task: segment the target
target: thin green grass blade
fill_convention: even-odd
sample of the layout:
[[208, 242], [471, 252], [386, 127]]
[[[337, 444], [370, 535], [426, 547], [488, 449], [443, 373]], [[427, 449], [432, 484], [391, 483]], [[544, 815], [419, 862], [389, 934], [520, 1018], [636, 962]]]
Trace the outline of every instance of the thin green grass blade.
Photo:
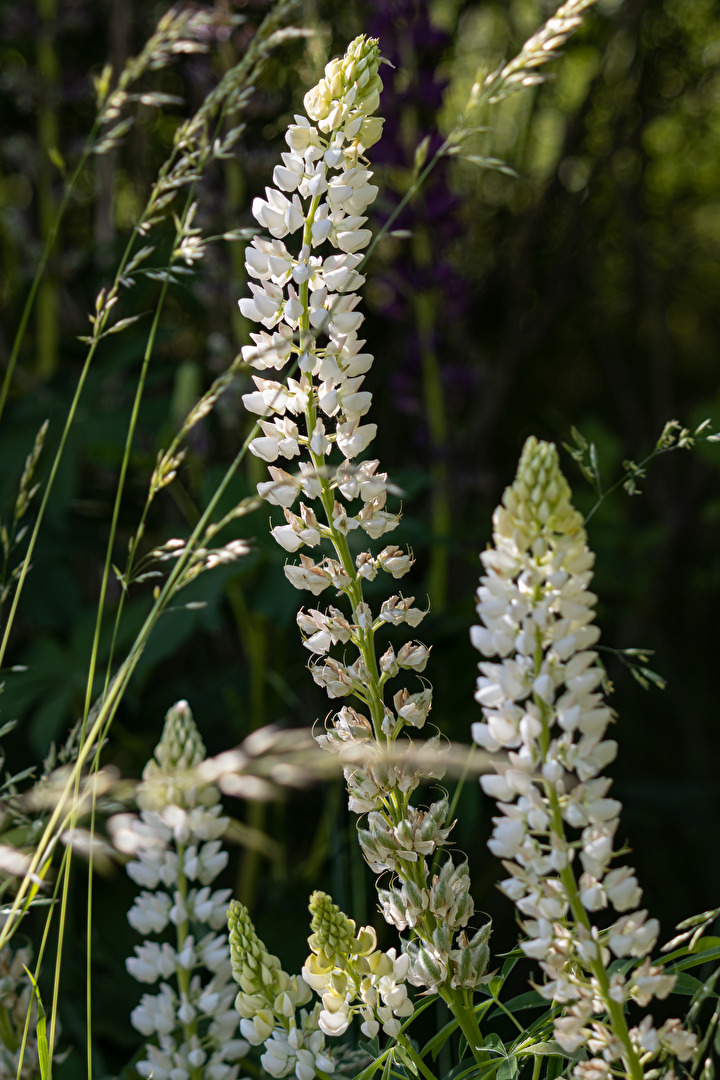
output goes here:
[[35, 979], [27, 967], [23, 967], [31, 982], [37, 1002], [38, 1012], [36, 1030], [39, 1066], [42, 1080], [51, 1080], [51, 1058], [47, 1035], [47, 1024], [46, 1015], [37, 983]]

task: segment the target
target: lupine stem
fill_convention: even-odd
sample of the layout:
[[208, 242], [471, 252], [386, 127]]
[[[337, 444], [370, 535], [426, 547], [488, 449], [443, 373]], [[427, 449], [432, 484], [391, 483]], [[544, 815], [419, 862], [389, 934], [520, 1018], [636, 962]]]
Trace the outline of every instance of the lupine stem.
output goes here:
[[414, 1048], [408, 1038], [402, 1032], [397, 1037], [397, 1043], [402, 1046], [406, 1053], [411, 1059], [416, 1067], [427, 1080], [438, 1080]]
[[458, 1022], [461, 1031], [477, 1064], [485, 1064], [489, 1059], [487, 1052], [482, 1049], [483, 1041], [476, 1015], [473, 1009], [469, 1007], [464, 999], [464, 992], [456, 988], [450, 988], [449, 984], [439, 989], [439, 993]]
[[[184, 869], [184, 858], [185, 852], [183, 843], [177, 842], [176, 847], [178, 866], [178, 871], [176, 884], [181, 903], [185, 909], [187, 895], [187, 879]], [[187, 969], [178, 966], [176, 970], [177, 981], [181, 999], [188, 999], [190, 983], [190, 973]], [[177, 924], [176, 933], [177, 953], [181, 954], [190, 928], [186, 917]], [[185, 1045], [189, 1045], [197, 1030], [197, 1019], [193, 1019], [190, 1023], [182, 1022], [182, 1026]], [[202, 1066], [196, 1066], [191, 1068], [190, 1080], [202, 1080]]]

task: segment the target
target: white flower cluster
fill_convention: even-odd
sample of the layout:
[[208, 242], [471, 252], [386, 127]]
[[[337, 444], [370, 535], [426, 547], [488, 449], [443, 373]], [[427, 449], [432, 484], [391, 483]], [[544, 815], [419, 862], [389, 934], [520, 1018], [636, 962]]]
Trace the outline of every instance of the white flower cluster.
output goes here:
[[116, 845], [137, 855], [127, 866], [128, 875], [143, 889], [128, 913], [128, 921], [141, 935], [163, 934], [170, 925], [174, 928], [174, 943], [146, 940], [126, 962], [128, 972], [141, 983], [153, 984], [160, 980], [159, 993], [146, 993], [131, 1014], [131, 1023], [144, 1036], [157, 1040], [145, 1046], [146, 1057], [135, 1065], [140, 1075], [160, 1080], [193, 1080], [201, 1075], [208, 1080], [237, 1080], [240, 1059], [247, 1053], [248, 1044], [238, 1037], [229, 949], [225, 935], [216, 933], [224, 926], [230, 890], [211, 890], [211, 884], [228, 862], [220, 841], [229, 821], [222, 815], [215, 787], [198, 782], [193, 772], [205, 757], [205, 750], [186, 701], [170, 708], [155, 756], [145, 768], [137, 796], [141, 816], [116, 818], [113, 823]]
[[[499, 886], [519, 908], [528, 939], [520, 944], [525, 954], [539, 961], [548, 979], [539, 990], [547, 999], [572, 1005], [556, 1023], [556, 1040], [570, 1053], [585, 1045], [595, 1057], [574, 1067], [575, 1076], [607, 1080], [620, 1061], [636, 1077], [638, 1068], [660, 1055], [690, 1058], [695, 1039], [671, 1020], [656, 1031], [650, 1017], [628, 1032], [620, 1006], [632, 999], [645, 1006], [652, 997], [665, 998], [676, 981], [646, 959], [660, 931], [657, 921], [638, 908], [642, 894], [632, 867], [612, 867], [621, 804], [607, 795], [612, 782], [600, 773], [616, 755], [617, 743], [604, 737], [612, 715], [599, 690], [603, 672], [591, 647], [600, 637], [593, 621], [596, 598], [589, 590], [594, 558], [589, 549], [581, 515], [573, 508], [554, 445], [527, 440], [514, 481], [494, 515], [494, 546], [480, 555], [486, 572], [479, 587], [477, 609], [482, 624], [471, 629], [471, 641], [486, 659], [481, 662], [476, 694], [486, 719], [473, 725], [473, 737], [486, 751], [507, 751], [495, 774], [480, 778], [484, 791], [500, 801], [490, 846], [510, 875]], [[611, 906], [622, 915], [601, 931], [591, 922], [590, 914]], [[608, 974], [610, 958], [646, 958], [626, 975], [618, 970]], [[602, 1011], [610, 1015], [609, 1024], [591, 1018]]]
[[250, 1045], [265, 1047], [259, 1061], [265, 1072], [277, 1078], [293, 1075], [299, 1080], [312, 1080], [320, 1072], [326, 1074], [334, 1072], [335, 1063], [325, 1047], [325, 1037], [319, 1026], [320, 1007], [318, 1003], [310, 1010], [303, 1008], [312, 998], [312, 991], [300, 976], [290, 976], [284, 971], [278, 958], [269, 953], [257, 935], [247, 910], [240, 902], [232, 900], [227, 913], [233, 977], [240, 987], [234, 1005], [241, 1018], [240, 1031]]
[[[400, 689], [385, 703], [385, 684], [403, 671], [423, 673], [430, 651], [416, 640], [376, 654], [375, 633], [404, 623], [414, 629], [426, 614], [410, 596], [392, 595], [374, 615], [363, 597], [363, 580], [372, 581], [382, 570], [396, 580], [411, 570], [412, 554], [390, 544], [378, 552], [350, 553], [350, 534], [378, 539], [396, 527], [401, 515], [387, 509], [388, 482], [376, 459], [356, 461], [375, 437], [376, 425], [362, 422], [371, 405], [371, 394], [361, 387], [373, 360], [358, 337], [363, 318], [355, 291], [362, 283], [359, 253], [370, 240], [363, 213], [378, 193], [363, 162], [364, 151], [379, 138], [383, 121], [371, 115], [379, 105], [378, 42], [360, 37], [351, 43], [344, 58], [328, 64], [324, 79], [304, 97], [308, 118], [298, 116], [285, 137], [290, 149], [274, 172], [275, 187], [254, 203], [253, 213], [274, 239], [255, 239], [246, 252], [252, 298], [240, 300], [242, 314], [265, 327], [242, 352], [245, 360], [263, 374], [254, 376], [256, 390], [242, 398], [248, 410], [261, 416], [262, 435], [250, 442], [250, 451], [270, 464], [270, 479], [257, 485], [261, 497], [283, 508], [285, 521], [271, 530], [275, 540], [289, 553], [331, 542], [333, 555], [316, 560], [304, 553], [284, 570], [292, 585], [316, 596], [330, 588], [349, 597], [351, 615], [337, 609], [300, 611], [297, 621], [311, 655], [310, 673], [331, 699], [353, 697], [368, 709], [370, 720], [346, 706], [335, 716], [319, 741], [329, 749], [367, 751], [371, 760], [345, 766], [351, 809], [369, 815], [368, 828], [360, 831], [364, 855], [377, 874], [389, 868], [399, 879], [383, 909], [388, 919], [423, 940], [422, 951], [411, 952], [410, 980], [434, 988], [458, 975], [453, 955], [462, 953], [467, 978], [468, 956], [479, 958], [483, 950], [467, 952], [465, 936], [453, 949], [452, 934], [464, 928], [473, 911], [467, 888], [456, 908], [457, 918], [447, 925], [433, 909], [434, 894], [426, 857], [447, 840], [447, 803], [442, 800], [426, 811], [407, 806], [407, 796], [420, 782], [419, 770], [382, 762], [382, 752], [404, 729], [424, 727], [432, 704], [432, 690], [422, 680], [416, 692]], [[409, 890], [422, 896], [420, 919], [395, 917]], [[283, 383], [266, 378], [269, 369], [281, 370], [295, 357], [300, 375]], [[358, 650], [354, 663], [329, 655], [332, 648], [351, 644]], [[302, 231], [298, 253], [290, 254], [282, 238]], [[295, 462], [295, 474], [272, 463], [281, 459]], [[326, 242], [335, 250], [329, 255], [313, 254]], [[466, 872], [453, 877], [453, 890], [466, 881]], [[448, 856], [443, 878], [455, 872]]]
[[[284, 383], [254, 375], [256, 390], [242, 397], [247, 410], [261, 417], [262, 435], [250, 442], [250, 451], [267, 462], [300, 457], [297, 477], [272, 465], [271, 479], [258, 485], [259, 493], [271, 503], [284, 507], [286, 523], [271, 530], [278, 543], [291, 553], [304, 546], [315, 547], [335, 529], [344, 535], [359, 528], [375, 539], [395, 526], [399, 516], [386, 511], [387, 476], [377, 472], [378, 461], [352, 462], [373, 440], [377, 426], [359, 422], [371, 406], [371, 393], [360, 388], [373, 359], [357, 336], [364, 317], [356, 308], [360, 297], [354, 292], [365, 280], [356, 268], [371, 237], [363, 213], [378, 193], [362, 163], [364, 151], [379, 139], [383, 120], [371, 115], [377, 107], [380, 89], [377, 43], [362, 36], [351, 43], [344, 58], [328, 64], [324, 79], [304, 97], [309, 118], [298, 115], [285, 136], [290, 149], [273, 173], [276, 187], [266, 189], [266, 199], [255, 199], [252, 213], [274, 239], [255, 238], [245, 253], [252, 297], [239, 301], [242, 314], [266, 327], [242, 350], [245, 361], [260, 371], [283, 369], [295, 356], [300, 376]], [[316, 594], [347, 579], [348, 567], [316, 566], [307, 556], [299, 567], [288, 568], [291, 583]], [[326, 459], [337, 446], [343, 461], [327, 490], [335, 491], [329, 525], [320, 525], [311, 507], [301, 503], [297, 514], [290, 511], [300, 492], [315, 500], [323, 493], [319, 477], [327, 475]], [[291, 255], [281, 238], [300, 230], [299, 250]], [[383, 558], [367, 561], [365, 576], [374, 576]], [[363, 507], [353, 515], [337, 498], [350, 502], [359, 499]], [[312, 254], [324, 244], [332, 245], [340, 254]], [[395, 559], [393, 570], [409, 569], [411, 559]], [[304, 416], [304, 432], [293, 418]]]
[[348, 1028], [353, 1015], [358, 1014], [362, 1017], [361, 1031], [371, 1039], [382, 1029], [385, 1034], [395, 1037], [400, 1033], [402, 1019], [413, 1015], [414, 1007], [405, 985], [410, 966], [410, 957], [406, 953], [398, 957], [394, 947], [384, 953], [376, 948], [377, 938], [372, 926], [363, 927], [356, 934], [356, 924], [340, 911], [327, 894], [317, 891], [309, 898], [313, 933], [309, 939], [311, 952], [302, 970], [303, 979], [322, 997], [322, 1009], [317, 1020], [321, 1030], [332, 1036], [342, 1035]]

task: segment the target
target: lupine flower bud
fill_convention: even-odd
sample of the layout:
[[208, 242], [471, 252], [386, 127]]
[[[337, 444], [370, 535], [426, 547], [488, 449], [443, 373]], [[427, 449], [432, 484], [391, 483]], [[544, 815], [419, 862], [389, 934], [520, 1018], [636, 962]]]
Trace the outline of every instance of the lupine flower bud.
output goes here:
[[448, 974], [447, 966], [449, 957], [442, 954], [428, 944], [424, 945], [412, 940], [407, 946], [407, 954], [410, 958], [410, 968], [407, 980], [414, 985], [426, 987], [435, 990], [446, 981]]
[[187, 702], [181, 701], [170, 708], [166, 716], [162, 735], [154, 753], [154, 760], [149, 761], [143, 776], [153, 777], [160, 770], [171, 772], [183, 769], [191, 769], [205, 759], [206, 752], [202, 739]]
[[331, 1036], [341, 1035], [347, 1029], [354, 1014], [359, 1012], [363, 1018], [362, 1031], [371, 1038], [382, 1024], [385, 1033], [397, 1036], [400, 1029], [399, 1018], [411, 1015], [414, 1007], [404, 984], [409, 968], [409, 959], [404, 955], [398, 958], [394, 949], [384, 953], [376, 949], [376, 936], [372, 927], [364, 927], [355, 935], [355, 923], [342, 913], [325, 893], [315, 892], [310, 899], [313, 933], [308, 940], [312, 952], [302, 970], [303, 979], [321, 996], [323, 1008], [318, 1018], [319, 1029]]
[[324, 959], [334, 964], [348, 956], [355, 941], [355, 923], [342, 913], [327, 894], [316, 890], [310, 897], [309, 907], [312, 917], [311, 925], [313, 932], [309, 942], [312, 951], [319, 955], [322, 963]]
[[271, 994], [275, 996], [284, 982], [281, 964], [278, 958], [268, 953], [267, 949], [258, 937], [246, 907], [237, 900], [232, 900], [229, 905], [227, 915], [229, 931], [230, 951], [233, 977], [245, 994]]
[[453, 973], [451, 979], [451, 986], [471, 990], [492, 978], [486, 974], [490, 958], [490, 952], [488, 942], [491, 930], [492, 924], [488, 922], [469, 940], [465, 931], [461, 931], [458, 936], [458, 948], [450, 952], [449, 956], [453, 966]]

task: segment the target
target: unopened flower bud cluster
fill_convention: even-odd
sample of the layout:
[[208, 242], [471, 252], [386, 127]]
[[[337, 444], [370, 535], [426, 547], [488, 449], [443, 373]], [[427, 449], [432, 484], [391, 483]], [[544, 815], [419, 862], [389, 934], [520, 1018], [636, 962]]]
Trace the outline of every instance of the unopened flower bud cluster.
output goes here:
[[[261, 417], [262, 435], [250, 443], [251, 452], [269, 463], [270, 479], [257, 486], [262, 497], [283, 508], [285, 523], [272, 528], [272, 535], [287, 552], [299, 552], [299, 562], [284, 567], [291, 584], [316, 596], [329, 589], [349, 597], [350, 615], [336, 608], [301, 610], [297, 620], [312, 659], [309, 666], [313, 678], [333, 699], [351, 698], [367, 711], [363, 714], [347, 704], [334, 716], [320, 742], [330, 750], [357, 749], [369, 752], [370, 762], [345, 766], [351, 809], [370, 816], [360, 835], [364, 855], [375, 872], [391, 871], [396, 878], [383, 909], [388, 920], [424, 941], [422, 953], [414, 953], [409, 979], [431, 988], [458, 976], [452, 955], [467, 947], [451, 940], [473, 914], [468, 889], [456, 907], [455, 921], [441, 927], [431, 905], [433, 886], [426, 857], [445, 842], [450, 829], [444, 800], [424, 811], [409, 806], [408, 795], [422, 779], [417, 769], [381, 762], [381, 749], [394, 741], [403, 729], [424, 727], [432, 704], [432, 689], [419, 677], [415, 687], [395, 689], [386, 701], [385, 685], [402, 673], [423, 674], [430, 651], [416, 640], [376, 650], [375, 634], [403, 623], [414, 629], [427, 613], [410, 598], [392, 594], [374, 613], [363, 599], [363, 583], [383, 572], [398, 580], [412, 568], [413, 556], [395, 545], [351, 554], [351, 534], [380, 538], [397, 526], [400, 515], [387, 509], [388, 482], [376, 459], [357, 460], [375, 438], [376, 426], [364, 422], [372, 395], [361, 387], [373, 359], [358, 336], [363, 319], [356, 290], [365, 280], [357, 270], [371, 235], [363, 213], [378, 194], [363, 163], [365, 151], [380, 137], [382, 121], [372, 115], [379, 100], [378, 43], [360, 37], [351, 43], [344, 58], [328, 64], [323, 80], [305, 96], [306, 117], [297, 116], [285, 137], [290, 149], [274, 172], [275, 187], [254, 203], [253, 213], [274, 239], [255, 239], [246, 254], [253, 298], [240, 300], [242, 314], [265, 327], [243, 351], [243, 358], [263, 374], [253, 378], [257, 389], [243, 398], [248, 409]], [[418, 920], [394, 914], [414, 888], [422, 894], [423, 913]], [[281, 383], [265, 377], [269, 369], [280, 371], [295, 358], [300, 375]], [[330, 540], [334, 555], [315, 559], [300, 550], [317, 547]], [[300, 232], [299, 250], [291, 254], [282, 240]], [[314, 254], [328, 242], [339, 254]], [[280, 459], [293, 464], [293, 473], [274, 464]], [[453, 889], [468, 878], [466, 871], [455, 876]], [[350, 644], [358, 651], [354, 661], [345, 658]], [[448, 855], [443, 875], [455, 873]], [[463, 970], [468, 969], [468, 952], [463, 952]]]
[[164, 934], [170, 926], [174, 928], [174, 943], [146, 939], [126, 962], [128, 972], [142, 984], [160, 984], [157, 993], [146, 993], [131, 1014], [132, 1025], [147, 1038], [146, 1057], [135, 1065], [140, 1075], [160, 1080], [236, 1080], [248, 1044], [237, 1036], [237, 1016], [234, 1010], [229, 947], [223, 929], [230, 889], [212, 890], [212, 884], [229, 859], [220, 842], [229, 820], [222, 816], [216, 788], [199, 782], [193, 772], [205, 757], [205, 749], [187, 703], [182, 701], [169, 710], [155, 756], [147, 763], [137, 797], [141, 817], [114, 822], [116, 843], [137, 857], [126, 865], [129, 876], [143, 889], [127, 915], [131, 926], [146, 938]]
[[[603, 1080], [633, 1057], [643, 1065], [672, 1054], [686, 1061], [692, 1054], [695, 1039], [672, 1020], [656, 1030], [649, 1016], [630, 1031], [592, 1017], [632, 1000], [646, 1006], [652, 997], [666, 998], [676, 981], [647, 959], [659, 935], [659, 923], [640, 908], [641, 892], [633, 868], [616, 865], [615, 839], [622, 804], [607, 795], [612, 782], [601, 774], [615, 756], [618, 744], [604, 736], [612, 715], [599, 690], [603, 672], [593, 647], [600, 635], [593, 622], [596, 597], [589, 589], [593, 562], [581, 516], [573, 507], [554, 445], [527, 440], [514, 481], [494, 515], [494, 546], [480, 555], [486, 572], [479, 586], [477, 611], [482, 623], [471, 630], [472, 643], [483, 654], [475, 697], [483, 708], [484, 721], [473, 725], [473, 739], [486, 750], [507, 752], [495, 775], [481, 777], [482, 789], [500, 802], [489, 847], [502, 861], [508, 876], [499, 887], [518, 905], [527, 939], [520, 945], [526, 954], [539, 962], [548, 979], [539, 989], [542, 996], [571, 1006], [556, 1022], [556, 1039], [569, 1054], [586, 1046], [594, 1056], [592, 1062], [579, 1062], [573, 1074]], [[644, 960], [627, 974], [606, 972], [612, 958]], [[612, 908], [621, 915], [600, 931], [591, 923], [593, 913]]]
[[260, 1063], [265, 1072], [274, 1077], [296, 1076], [296, 1080], [314, 1080], [318, 1070], [325, 1074], [334, 1072], [335, 1062], [325, 1047], [325, 1036], [319, 1025], [320, 1003], [306, 1009], [312, 998], [310, 986], [298, 975], [290, 976], [283, 970], [279, 959], [270, 953], [258, 937], [247, 910], [240, 902], [232, 900], [227, 913], [233, 977], [240, 987], [235, 1000], [235, 1007], [241, 1018], [240, 1032], [251, 1046], [263, 1047]]
[[356, 924], [340, 911], [327, 894], [315, 891], [310, 899], [313, 933], [309, 939], [311, 951], [302, 970], [303, 979], [322, 997], [322, 1008], [318, 1020], [320, 1028], [328, 1035], [339, 1036], [347, 1030], [353, 1015], [358, 1014], [362, 1017], [361, 1031], [369, 1038], [373, 1038], [381, 1028], [388, 1035], [395, 1037], [400, 1033], [402, 1019], [412, 1016], [414, 1009], [405, 984], [410, 966], [410, 957], [406, 954], [398, 955], [393, 947], [385, 953], [376, 948], [377, 938], [372, 926], [363, 927], [356, 933]]

